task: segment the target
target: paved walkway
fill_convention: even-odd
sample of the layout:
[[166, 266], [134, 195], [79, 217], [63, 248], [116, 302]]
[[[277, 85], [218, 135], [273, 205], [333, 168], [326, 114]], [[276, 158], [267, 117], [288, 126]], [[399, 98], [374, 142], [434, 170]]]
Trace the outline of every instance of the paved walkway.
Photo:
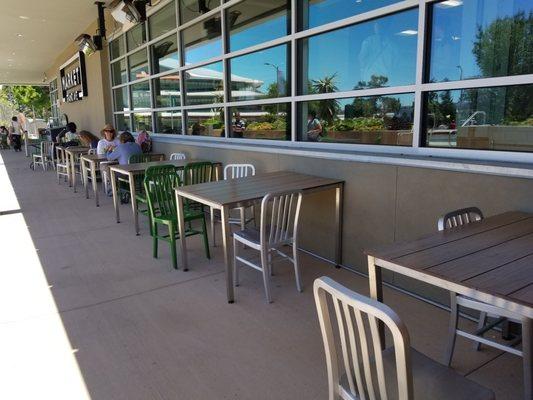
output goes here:
[[[237, 302], [232, 305], [226, 303], [221, 249], [215, 247], [212, 261], [204, 259], [200, 240], [190, 239], [190, 272], [171, 271], [167, 246], [162, 243], [158, 260], [151, 258], [151, 244], [144, 219], [140, 237], [133, 234], [130, 208], [124, 207], [121, 224], [114, 223], [111, 199], [103, 197], [100, 209], [80, 193], [75, 194], [64, 184], [58, 185], [53, 172], [31, 171], [23, 154], [3, 150], [0, 154], [0, 353], [0, 399], [103, 400], [326, 399], [327, 387], [322, 344], [316, 317], [311, 287], [314, 278], [325, 274], [362, 293], [367, 293], [367, 280], [347, 271], [339, 270], [306, 255], [301, 256], [305, 293], [296, 292], [291, 268], [281, 265], [277, 268], [273, 286], [274, 304], [265, 304], [260, 273], [243, 268], [241, 287], [237, 291]], [[498, 399], [520, 399], [522, 370], [519, 358], [488, 349], [475, 353], [469, 343], [459, 339], [454, 365], [460, 372], [496, 391]], [[414, 347], [436, 359], [442, 358], [449, 313], [395, 291], [385, 290], [385, 299], [407, 323]]]

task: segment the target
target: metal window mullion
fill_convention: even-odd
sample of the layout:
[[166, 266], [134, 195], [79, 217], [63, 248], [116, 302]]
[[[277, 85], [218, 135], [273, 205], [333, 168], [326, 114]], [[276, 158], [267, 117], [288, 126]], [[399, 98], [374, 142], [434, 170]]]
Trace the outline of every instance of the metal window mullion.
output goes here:
[[290, 104], [291, 116], [290, 126], [291, 128], [291, 142], [297, 141], [298, 113], [296, 100], [295, 100], [297, 93], [297, 83], [299, 75], [297, 69], [297, 43], [294, 35], [297, 30], [297, 14], [299, 11], [297, 5], [297, 0], [290, 0], [291, 8], [290, 12], [291, 20], [290, 64], [290, 70], [291, 94], [290, 92], [291, 100]]
[[415, 92], [413, 120], [413, 124], [412, 147], [416, 148], [420, 147], [420, 140], [422, 136], [423, 102], [423, 94], [421, 87], [424, 77], [424, 71], [426, 59], [426, 20], [427, 16], [426, 3], [422, 0], [421, 0], [419, 5], [418, 22], [417, 52], [415, 82]]
[[447, 90], [466, 89], [479, 88], [503, 86], [507, 86], [529, 84], [533, 84], [533, 74], [526, 74], [524, 75], [520, 75], [497, 77], [482, 78], [432, 83], [424, 83], [421, 85], [423, 91], [432, 91]]
[[[222, 74], [223, 88], [224, 116], [224, 136], [226, 139], [230, 138], [230, 130], [231, 120], [230, 109], [227, 104], [228, 104], [230, 97], [229, 91], [231, 90], [231, 72], [229, 66], [229, 61], [226, 57], [222, 61]], [[220, 12], [222, 49], [222, 53], [223, 57], [226, 55], [229, 49], [229, 37], [227, 33], [226, 15], [226, 9], [221, 7]]]

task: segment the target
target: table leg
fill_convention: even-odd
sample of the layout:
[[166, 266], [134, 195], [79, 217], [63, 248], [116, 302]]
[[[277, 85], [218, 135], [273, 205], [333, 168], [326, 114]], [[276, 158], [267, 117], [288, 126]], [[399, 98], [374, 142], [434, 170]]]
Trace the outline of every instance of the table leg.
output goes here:
[[344, 182], [335, 188], [335, 203], [336, 207], [335, 214], [336, 233], [335, 244], [335, 262], [337, 267], [340, 267], [342, 264], [342, 255], [343, 225], [343, 202]]
[[116, 222], [120, 224], [119, 206], [119, 202], [117, 190], [117, 186], [115, 172], [114, 170], [110, 169], [110, 178], [112, 187], [113, 201], [115, 212], [116, 218]]
[[66, 152], [66, 161], [67, 171], [67, 175], [69, 186], [70, 187], [72, 187], [72, 180], [71, 176], [72, 174], [71, 169], [71, 165], [70, 156], [68, 152]]
[[85, 192], [86, 199], [89, 199], [89, 190], [88, 179], [88, 175], [86, 167], [86, 160], [82, 158], [81, 160], [80, 158], [80, 167], [82, 172], [83, 184]]
[[131, 198], [132, 209], [134, 220], [134, 224], [136, 235], [139, 236], [140, 234], [139, 222], [137, 204], [135, 197], [136, 193], [135, 179], [135, 175], [133, 173], [129, 173], [130, 198]]
[[97, 183], [96, 174], [96, 162], [92, 161], [90, 163], [91, 174], [91, 178], [92, 186], [95, 198], [96, 206], [99, 207], [99, 196]]
[[[372, 255], [367, 257], [368, 263], [368, 270], [369, 282], [370, 296], [371, 298], [380, 302], [383, 302], [383, 296], [382, 277], [381, 268], [375, 264], [375, 259]], [[385, 349], [385, 331], [384, 324], [380, 321], [378, 326], [380, 338], [382, 349]]]
[[74, 154], [72, 155], [71, 156], [71, 162], [72, 180], [72, 185], [74, 193], [76, 193], [76, 177], [75, 162], [75, 158]]
[[228, 303], [234, 303], [234, 293], [233, 270], [232, 265], [231, 242], [231, 232], [229, 222], [229, 215], [230, 211], [229, 207], [225, 206], [221, 209], [222, 238], [223, 242], [224, 255], [226, 274], [227, 298]]
[[524, 386], [524, 399], [533, 399], [533, 373], [532, 369], [533, 355], [533, 320], [528, 318], [524, 318], [522, 322], [522, 340], [523, 362]]
[[183, 209], [184, 211], [183, 197], [176, 193], [177, 214], [178, 228], [179, 239], [180, 251], [181, 264], [184, 271], [188, 271], [187, 254], [186, 246], [185, 225], [184, 216]]

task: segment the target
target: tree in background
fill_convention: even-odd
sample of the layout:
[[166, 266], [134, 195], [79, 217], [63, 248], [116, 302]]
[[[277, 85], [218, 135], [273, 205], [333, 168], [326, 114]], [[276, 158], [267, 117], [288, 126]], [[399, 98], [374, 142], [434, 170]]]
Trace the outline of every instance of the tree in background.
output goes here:
[[[0, 108], [10, 114], [9, 119], [14, 115], [21, 111], [27, 116], [33, 118], [34, 113], [36, 118], [41, 118], [47, 120], [50, 114], [50, 110], [51, 106], [48, 88], [40, 86], [31, 86], [27, 85], [23, 86], [13, 85], [15, 86], [3, 86], [0, 90]], [[0, 116], [3, 120], [5, 119], [4, 112]]]
[[[312, 108], [316, 107], [316, 111], [320, 118], [326, 121], [327, 125], [332, 125], [335, 118], [339, 110], [339, 102], [335, 99], [327, 99], [321, 100], [313, 104]], [[336, 92], [339, 90], [335, 83], [337, 74], [336, 72], [335, 74], [311, 81], [311, 85], [312, 91], [309, 93], [331, 93]]]

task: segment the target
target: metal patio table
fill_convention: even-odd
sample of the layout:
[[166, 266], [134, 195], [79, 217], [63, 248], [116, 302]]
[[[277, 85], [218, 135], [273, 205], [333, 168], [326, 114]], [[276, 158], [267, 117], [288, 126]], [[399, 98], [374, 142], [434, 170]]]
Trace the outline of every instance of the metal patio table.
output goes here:
[[188, 268], [186, 247], [184, 218], [182, 210], [185, 198], [202, 203], [216, 209], [220, 210], [226, 275], [227, 299], [229, 303], [234, 303], [234, 295], [231, 244], [231, 233], [229, 223], [229, 213], [232, 208], [250, 205], [261, 199], [268, 193], [291, 190], [301, 190], [307, 193], [334, 189], [336, 196], [335, 203], [336, 213], [335, 222], [336, 226], [335, 243], [335, 264], [342, 265], [342, 236], [343, 202], [344, 181], [336, 179], [325, 178], [288, 171], [278, 171], [276, 172], [264, 173], [244, 178], [205, 183], [180, 187], [175, 189], [177, 201], [178, 222], [181, 264], [184, 271]]
[[[128, 178], [130, 193], [135, 193], [135, 179], [139, 174], [143, 174], [150, 166], [173, 165], [181, 169], [183, 169], [187, 164], [195, 162], [204, 162], [209, 160], [192, 159], [187, 160], [173, 160], [155, 161], [143, 163], [138, 163], [123, 165], [114, 165], [110, 166], [110, 178], [112, 186], [113, 200], [117, 224], [120, 222], [119, 206], [119, 202], [116, 179], [117, 175], [121, 175]], [[131, 199], [135, 231], [136, 235], [139, 235], [139, 226], [137, 205], [133, 195]], [[219, 175], [218, 168], [216, 168], [216, 179]], [[221, 163], [215, 163], [218, 167]]]
[[[533, 349], [533, 214], [521, 212], [507, 212], [459, 227], [437, 232], [411, 242], [388, 245], [365, 251], [368, 257], [369, 280], [371, 297], [383, 303], [382, 278], [382, 268], [474, 299], [512, 312], [520, 316], [522, 321], [522, 344], [525, 399], [533, 399], [533, 376], [532, 371]], [[381, 326], [381, 337], [384, 338], [383, 326]]]
[[94, 193], [96, 206], [99, 207], [99, 195], [96, 176], [96, 171], [100, 170], [100, 165], [103, 161], [111, 165], [118, 163], [115, 161], [109, 161], [106, 155], [89, 154], [85, 154], [80, 157], [80, 162], [81, 166], [86, 198], [89, 199], [89, 187], [88, 180], [89, 176], [87, 174], [86, 168], [86, 164], [88, 164], [88, 168], [90, 171], [90, 175], [92, 187]]
[[67, 166], [67, 171], [69, 179], [70, 186], [74, 187], [73, 188], [74, 192], [76, 192], [76, 176], [75, 165], [76, 157], [85, 154], [89, 151], [89, 147], [79, 146], [72, 146], [70, 147], [66, 147], [65, 150]]

